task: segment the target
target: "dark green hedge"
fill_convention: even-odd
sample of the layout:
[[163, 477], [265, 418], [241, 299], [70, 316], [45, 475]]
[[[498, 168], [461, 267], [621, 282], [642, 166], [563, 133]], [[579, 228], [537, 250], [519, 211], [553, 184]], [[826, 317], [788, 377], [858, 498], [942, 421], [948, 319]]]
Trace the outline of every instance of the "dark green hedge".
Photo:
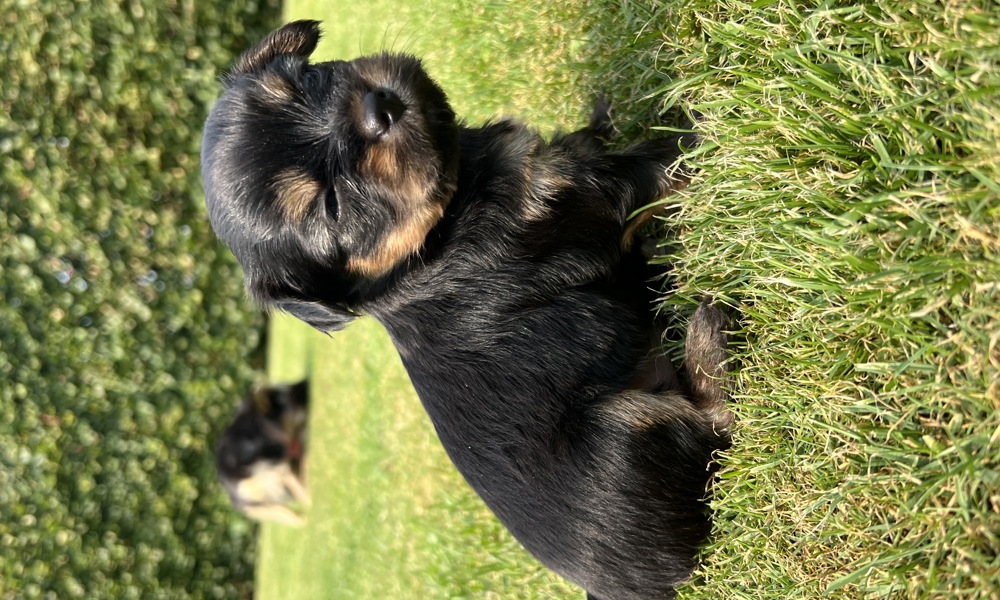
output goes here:
[[250, 358], [261, 342], [262, 318], [244, 299], [241, 276], [230, 254], [216, 242], [207, 223], [201, 192], [198, 159], [201, 124], [219, 89], [217, 77], [235, 55], [279, 21], [278, 3], [203, 3], [163, 0], [76, 2], [6, 3], [0, 15], [0, 303], [0, 598], [248, 598], [252, 595], [254, 530], [233, 514], [214, 477], [211, 449], [215, 437], [255, 374]]

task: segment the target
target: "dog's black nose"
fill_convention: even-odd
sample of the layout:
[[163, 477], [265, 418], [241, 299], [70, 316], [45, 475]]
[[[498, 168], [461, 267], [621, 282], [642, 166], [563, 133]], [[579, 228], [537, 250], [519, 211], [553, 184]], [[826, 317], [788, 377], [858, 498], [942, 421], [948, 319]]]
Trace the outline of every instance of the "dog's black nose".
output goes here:
[[398, 96], [391, 91], [383, 88], [378, 88], [366, 94], [362, 101], [362, 127], [367, 134], [375, 139], [387, 133], [403, 114], [406, 108]]

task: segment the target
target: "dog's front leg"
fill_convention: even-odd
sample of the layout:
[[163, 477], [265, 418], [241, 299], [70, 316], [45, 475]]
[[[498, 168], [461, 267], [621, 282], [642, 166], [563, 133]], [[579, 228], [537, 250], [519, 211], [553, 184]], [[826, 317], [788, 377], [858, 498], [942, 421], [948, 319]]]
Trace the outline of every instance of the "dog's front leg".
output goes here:
[[249, 505], [242, 508], [243, 512], [248, 516], [258, 521], [272, 522], [294, 527], [303, 527], [306, 523], [305, 518], [288, 507], [280, 504], [265, 504], [263, 505]]
[[688, 169], [681, 160], [683, 153], [697, 144], [697, 135], [689, 133], [663, 138], [643, 141], [622, 151], [607, 154], [602, 170], [612, 189], [604, 190], [609, 201], [617, 204], [616, 208], [624, 227], [623, 248], [631, 245], [635, 231], [653, 215], [665, 212], [666, 204], [659, 201], [686, 187], [690, 178]]

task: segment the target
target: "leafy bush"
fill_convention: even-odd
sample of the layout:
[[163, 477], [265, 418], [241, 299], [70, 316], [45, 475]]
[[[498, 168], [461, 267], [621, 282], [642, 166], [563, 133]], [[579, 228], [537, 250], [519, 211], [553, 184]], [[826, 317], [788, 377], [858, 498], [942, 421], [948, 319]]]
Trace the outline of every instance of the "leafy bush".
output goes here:
[[40, 2], [6, 6], [2, 12], [0, 117], [0, 411], [0, 598], [238, 598], [252, 595], [254, 531], [234, 515], [214, 480], [211, 446], [239, 396], [255, 378], [249, 358], [260, 344], [262, 317], [243, 300], [242, 278], [230, 254], [216, 242], [205, 219], [198, 164], [201, 123], [218, 90], [217, 77], [237, 52], [278, 22], [277, 3], [140, 2]]

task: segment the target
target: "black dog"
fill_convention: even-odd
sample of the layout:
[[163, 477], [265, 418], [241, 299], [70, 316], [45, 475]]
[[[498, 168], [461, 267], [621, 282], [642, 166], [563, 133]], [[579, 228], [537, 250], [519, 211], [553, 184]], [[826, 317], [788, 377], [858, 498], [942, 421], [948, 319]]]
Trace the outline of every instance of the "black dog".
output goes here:
[[310, 506], [310, 499], [306, 489], [305, 458], [308, 400], [308, 381], [303, 381], [292, 385], [278, 385], [257, 388], [242, 401], [232, 422], [223, 432], [216, 446], [216, 464], [219, 477], [235, 506], [251, 518], [296, 526], [304, 525], [304, 518], [297, 509]]
[[680, 155], [679, 139], [649, 140], [619, 152], [606, 151], [603, 139], [611, 129], [606, 107], [599, 105], [586, 129], [547, 142], [521, 124], [505, 120], [470, 129], [457, 122], [444, 94], [412, 57], [391, 54], [314, 64], [307, 61], [319, 38], [318, 23], [300, 20], [275, 31], [237, 61], [206, 124], [202, 152], [204, 182], [212, 226], [244, 266], [248, 293], [259, 302], [291, 313], [323, 331], [336, 330], [360, 314], [371, 314], [386, 327], [453, 463], [514, 536], [545, 565], [587, 589], [591, 598], [618, 600], [670, 597], [690, 572], [711, 525], [704, 501], [714, 452], [727, 446], [731, 417], [724, 404], [725, 317], [706, 303], [693, 315], [687, 339], [685, 384], [674, 384], [668, 359], [651, 355], [657, 339], [648, 280], [652, 273], [631, 235], [628, 215], [684, 185], [686, 178], [667, 174]]

